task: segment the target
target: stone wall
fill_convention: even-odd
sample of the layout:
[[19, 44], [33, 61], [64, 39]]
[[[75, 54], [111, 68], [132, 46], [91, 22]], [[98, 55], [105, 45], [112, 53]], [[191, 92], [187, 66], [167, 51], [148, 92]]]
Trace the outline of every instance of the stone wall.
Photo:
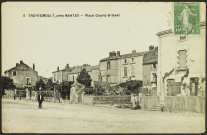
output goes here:
[[157, 96], [142, 96], [140, 99], [140, 104], [139, 102], [141, 109], [146, 110], [151, 110], [152, 108], [158, 104], [159, 104], [159, 100]]
[[88, 95], [84, 95], [83, 99], [83, 103], [86, 104], [91, 104], [89, 105], [96, 104], [131, 104], [131, 97], [129, 95], [125, 96], [96, 96]]
[[168, 111], [181, 111], [198, 112], [205, 112], [205, 97], [195, 96], [179, 97], [173, 96], [169, 96], [165, 98], [165, 110]]

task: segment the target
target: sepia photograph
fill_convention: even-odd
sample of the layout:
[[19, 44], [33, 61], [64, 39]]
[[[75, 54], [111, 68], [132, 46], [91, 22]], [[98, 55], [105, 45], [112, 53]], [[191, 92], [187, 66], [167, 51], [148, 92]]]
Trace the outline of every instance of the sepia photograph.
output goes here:
[[193, 134], [206, 132], [206, 60], [206, 2], [200, 2], [82, 2], [16, 2], [2, 2], [1, 7], [1, 65], [1, 133], [63, 133], [67, 134], [78, 133], [117, 133], [154, 133], [178, 133]]

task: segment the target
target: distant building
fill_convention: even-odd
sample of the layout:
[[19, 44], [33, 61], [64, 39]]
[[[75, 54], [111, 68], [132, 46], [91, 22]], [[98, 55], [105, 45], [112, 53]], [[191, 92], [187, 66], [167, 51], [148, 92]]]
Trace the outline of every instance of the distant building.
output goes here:
[[38, 82], [40, 79], [46, 84], [48, 82], [48, 78], [40, 76], [38, 76]]
[[9, 78], [13, 79], [14, 83], [16, 87], [16, 88], [21, 89], [23, 89], [25, 86], [30, 87], [35, 86], [37, 81], [38, 81], [38, 73], [39, 72], [35, 71], [35, 64], [33, 64], [33, 68], [31, 68], [21, 60], [20, 63], [21, 64], [17, 63], [16, 62], [16, 66], [4, 72], [5, 76], [9, 77]]
[[109, 57], [105, 58], [100, 60], [100, 68], [101, 78], [102, 82], [117, 83], [124, 82], [128, 80], [143, 80], [143, 56], [145, 52], [137, 52], [134, 50], [133, 49], [132, 53], [121, 55], [120, 56], [120, 51], [114, 52], [109, 52]]
[[160, 97], [161, 101], [164, 101], [164, 97], [166, 96], [191, 95], [189, 96], [205, 95], [205, 78], [206, 80], [205, 71], [205, 65], [206, 51], [205, 53], [206, 47], [206, 21], [200, 24], [200, 35], [174, 35], [172, 30], [168, 30], [157, 33], [159, 39], [158, 64], [158, 94]]
[[154, 48], [154, 46], [150, 46], [149, 49], [149, 51], [144, 54], [143, 59], [143, 88], [147, 88], [151, 90], [156, 90], [157, 84], [157, 72], [158, 56], [158, 47]]
[[57, 71], [52, 72], [53, 76], [53, 83], [58, 83], [59, 84], [63, 82], [63, 81], [67, 81], [68, 80], [68, 76], [69, 74], [73, 69], [74, 68], [70, 68], [69, 65], [70, 64], [67, 64], [64, 69], [60, 70], [59, 71], [59, 67], [57, 67]]
[[68, 81], [73, 81], [73, 82], [77, 80], [78, 75], [79, 75], [83, 68], [85, 68], [87, 72], [91, 77], [92, 81], [92, 84], [91, 85], [93, 86], [95, 81], [99, 81], [98, 80], [100, 74], [99, 69], [99, 65], [94, 66], [86, 65], [84, 64], [83, 66], [79, 66], [75, 67], [75, 69], [69, 73], [68, 77]]

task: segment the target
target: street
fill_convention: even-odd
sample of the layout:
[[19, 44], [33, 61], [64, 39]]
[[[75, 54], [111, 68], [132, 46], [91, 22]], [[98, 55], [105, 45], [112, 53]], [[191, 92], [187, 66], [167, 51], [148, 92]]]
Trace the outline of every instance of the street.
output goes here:
[[2, 99], [2, 132], [7, 133], [201, 133], [205, 131], [205, 113], [179, 112], [164, 112], [137, 110], [124, 109], [112, 107], [98, 106], [93, 106], [78, 104], [59, 103], [43, 102], [43, 109], [38, 109], [38, 103], [33, 101], [18, 100], [6, 99]]

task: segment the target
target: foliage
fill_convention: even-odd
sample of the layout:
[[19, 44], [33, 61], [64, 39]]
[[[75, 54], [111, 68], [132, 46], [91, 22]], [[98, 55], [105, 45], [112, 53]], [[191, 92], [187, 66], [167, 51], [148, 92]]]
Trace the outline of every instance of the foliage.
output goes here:
[[139, 90], [142, 86], [142, 81], [136, 80], [133, 80], [125, 82], [119, 84], [119, 86], [123, 88], [123, 90], [124, 94], [129, 95], [132, 93], [139, 93]]
[[42, 90], [45, 90], [45, 84], [43, 80], [41, 78], [38, 82], [37, 80], [35, 87], [37, 91], [38, 91], [41, 86]]
[[181, 82], [183, 82], [184, 78], [187, 77], [188, 77], [189, 73], [189, 69], [187, 69], [185, 74], [183, 74], [185, 75], [181, 77]]
[[106, 93], [106, 91], [103, 86], [98, 83], [93, 84], [95, 85], [94, 88], [94, 95], [105, 95]]
[[85, 94], [89, 94], [89, 95], [94, 93], [93, 87], [87, 87], [84, 89], [85, 93]]
[[81, 83], [82, 84], [86, 87], [90, 87], [91, 85], [91, 80], [92, 82], [90, 75], [87, 73], [85, 67], [80, 73], [80, 74], [77, 78], [77, 82]]
[[2, 76], [1, 79], [1, 86], [2, 94], [4, 94], [4, 90], [7, 89], [7, 90], [10, 89], [15, 89], [16, 88], [14, 84], [13, 79], [11, 79], [8, 77]]
[[45, 86], [46, 90], [49, 90], [55, 86], [55, 85], [52, 81], [52, 79], [48, 79], [48, 80]]
[[57, 89], [58, 89], [62, 98], [65, 99], [67, 95], [69, 98], [70, 93], [71, 85], [74, 83], [70, 81], [63, 81], [62, 83], [57, 85], [56, 88]]
[[169, 74], [167, 71], [164, 75], [163, 80], [164, 83], [165, 78], [172, 74], [173, 70], [174, 72], [174, 67], [170, 72], [169, 70]]

